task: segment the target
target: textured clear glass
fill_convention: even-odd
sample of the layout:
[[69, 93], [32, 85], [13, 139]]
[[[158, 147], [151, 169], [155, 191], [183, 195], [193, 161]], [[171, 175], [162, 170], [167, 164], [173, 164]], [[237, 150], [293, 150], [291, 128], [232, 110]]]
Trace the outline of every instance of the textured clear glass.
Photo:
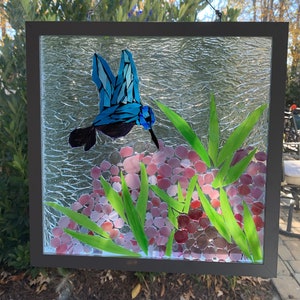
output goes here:
[[[90, 192], [92, 184], [90, 173], [93, 166], [98, 166], [104, 161], [118, 164], [120, 147], [132, 146], [137, 153], [143, 152], [154, 153], [156, 149], [149, 133], [139, 126], [135, 126], [127, 136], [114, 140], [102, 134], [97, 134], [97, 142], [93, 148], [85, 152], [82, 147], [71, 148], [67, 141], [70, 133], [74, 128], [90, 126], [99, 111], [97, 90], [91, 78], [92, 56], [96, 52], [106, 59], [115, 75], [119, 67], [121, 50], [126, 49], [130, 50], [136, 65], [139, 78], [139, 89], [142, 103], [152, 107], [157, 117], [153, 129], [158, 139], [168, 146], [173, 147], [186, 143], [170, 122], [158, 108], [153, 100], [158, 100], [174, 110], [189, 123], [205, 145], [207, 145], [210, 93], [215, 95], [221, 132], [221, 144], [225, 141], [233, 130], [256, 108], [265, 103], [269, 103], [272, 39], [262, 37], [100, 37], [66, 36], [42, 36], [40, 40], [41, 98], [42, 137], [43, 201], [53, 201], [68, 207], [78, 199], [82, 194]], [[247, 140], [247, 145], [255, 146], [261, 151], [267, 151], [268, 118], [266, 110], [263, 116]], [[52, 230], [57, 224], [60, 214], [44, 205], [44, 253], [53, 253], [54, 249], [50, 245]]]

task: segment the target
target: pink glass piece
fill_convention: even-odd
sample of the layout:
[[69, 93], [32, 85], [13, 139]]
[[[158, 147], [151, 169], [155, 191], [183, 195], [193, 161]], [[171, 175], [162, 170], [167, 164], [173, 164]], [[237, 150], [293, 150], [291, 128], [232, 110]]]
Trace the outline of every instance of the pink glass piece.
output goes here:
[[214, 179], [214, 175], [212, 173], [208, 173], [204, 175], [204, 183], [206, 184], [210, 184], [212, 183]]
[[124, 222], [122, 218], [119, 218], [115, 220], [114, 223], [114, 227], [119, 229], [123, 227], [124, 226]]
[[198, 161], [196, 161], [194, 165], [195, 168], [197, 172], [201, 174], [202, 173], [206, 172], [207, 168], [204, 162], [200, 160]]
[[118, 166], [114, 165], [112, 165], [110, 169], [111, 175], [115, 176], [119, 175], [119, 171], [120, 173]]
[[195, 162], [199, 160], [199, 156], [194, 150], [190, 150], [188, 153], [188, 159], [192, 162], [194, 163]]
[[125, 176], [125, 180], [127, 184], [128, 187], [132, 189], [139, 189], [140, 185], [140, 179], [138, 174], [130, 173], [126, 175]]
[[90, 195], [88, 194], [83, 194], [83, 196], [82, 194], [78, 200], [79, 203], [83, 205], [84, 205], [89, 201], [90, 197]]
[[65, 254], [67, 250], [68, 246], [66, 244], [63, 244], [59, 245], [56, 249], [56, 254]]
[[168, 187], [167, 192], [169, 196], [174, 197], [177, 193], [177, 185], [173, 185], [175, 184], [171, 185]]
[[177, 157], [173, 157], [168, 160], [168, 164], [173, 168], [180, 167], [180, 161]]
[[146, 169], [147, 173], [149, 176], [153, 175], [157, 172], [157, 168], [156, 164], [152, 163], [148, 165]]
[[154, 217], [153, 223], [155, 226], [159, 228], [163, 227], [165, 223], [163, 218], [161, 217], [156, 217], [155, 219]]
[[92, 168], [91, 171], [91, 177], [94, 179], [98, 179], [100, 177], [101, 173], [101, 169], [97, 166], [96, 166]]
[[59, 247], [60, 243], [60, 238], [56, 237], [52, 239], [51, 238], [50, 245], [55, 248]]
[[258, 200], [259, 198], [260, 200], [260, 198], [264, 192], [260, 189], [260, 188], [256, 187], [251, 189], [251, 193], [252, 197], [253, 197]]
[[150, 163], [152, 159], [153, 158], [149, 155], [148, 155], [144, 157], [143, 156], [142, 162], [147, 165], [150, 164]]
[[158, 232], [156, 228], [152, 226], [148, 227], [145, 229], [145, 232], [148, 238], [153, 238], [157, 236], [158, 234]]
[[128, 173], [138, 173], [140, 170], [140, 164], [139, 157], [137, 154], [136, 156], [128, 157], [124, 160], [123, 164], [124, 170]]
[[196, 170], [190, 167], [188, 167], [184, 170], [183, 175], [184, 176], [188, 178], [192, 178], [194, 176], [196, 172], [194, 171]]
[[157, 186], [162, 189], [165, 190], [167, 190], [170, 186], [171, 185], [171, 181], [170, 180], [166, 178], [161, 178], [163, 179], [159, 179], [157, 182]]
[[101, 213], [96, 211], [92, 211], [90, 215], [90, 219], [95, 222], [97, 222], [100, 218], [101, 217], [104, 215], [102, 214]]
[[81, 203], [76, 201], [77, 202], [75, 202], [71, 205], [71, 209], [75, 211], [77, 211], [81, 209], [83, 207]]
[[176, 156], [177, 156], [181, 159], [187, 158], [188, 154], [188, 150], [186, 146], [180, 145], [176, 147], [175, 152]]
[[255, 154], [255, 158], [259, 161], [266, 161], [267, 157], [267, 154], [264, 152], [258, 152]]
[[248, 174], [242, 174], [240, 177], [240, 181], [242, 184], [246, 184], [247, 185], [251, 184], [253, 180], [252, 181], [252, 176], [251, 176]]
[[62, 216], [59, 221], [58, 224], [58, 226], [62, 228], [66, 228], [69, 224], [70, 223], [70, 219], [68, 217], [64, 216]]
[[58, 227], [56, 227], [52, 229], [52, 233], [54, 237], [60, 237], [63, 233], [63, 232], [62, 228]]
[[120, 150], [120, 153], [121, 157], [128, 157], [133, 155], [133, 148], [129, 146], [124, 146], [126, 147], [122, 147]]
[[158, 170], [158, 174], [163, 177], [171, 177], [172, 173], [172, 169], [171, 166], [165, 163], [161, 164]]
[[265, 176], [263, 174], [259, 174], [255, 176], [254, 175], [253, 181], [255, 185], [260, 187], [264, 187], [266, 182], [265, 180]]
[[153, 206], [159, 207], [161, 202], [160, 198], [155, 196], [156, 197], [153, 197], [151, 201]]
[[99, 190], [101, 188], [101, 184], [99, 180], [95, 179], [94, 179], [92, 183], [93, 187], [93, 190]]
[[160, 164], [164, 163], [166, 159], [166, 153], [162, 151], [157, 151], [159, 152], [155, 152], [153, 155], [152, 159], [152, 163], [159, 165]]
[[184, 159], [182, 159], [180, 163], [181, 166], [185, 168], [190, 167], [192, 165], [190, 160], [186, 158]]
[[112, 222], [108, 221], [104, 221], [106, 222], [103, 222], [101, 226], [103, 230], [104, 230], [109, 233], [112, 231], [113, 227], [113, 226]]
[[106, 171], [110, 169], [111, 165], [112, 164], [108, 161], [105, 160], [101, 162], [100, 167], [101, 171]]
[[159, 217], [160, 215], [160, 209], [158, 207], [154, 207], [151, 209], [151, 213], [153, 217]]

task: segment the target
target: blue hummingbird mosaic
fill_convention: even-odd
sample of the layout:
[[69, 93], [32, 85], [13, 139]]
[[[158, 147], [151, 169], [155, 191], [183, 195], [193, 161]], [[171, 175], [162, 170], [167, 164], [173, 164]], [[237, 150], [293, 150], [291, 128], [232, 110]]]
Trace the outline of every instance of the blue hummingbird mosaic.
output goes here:
[[70, 133], [69, 142], [72, 147], [84, 146], [84, 150], [87, 151], [96, 144], [96, 131], [100, 131], [104, 134], [113, 138], [118, 138], [126, 135], [130, 132], [134, 125], [141, 125], [144, 129], [149, 131], [152, 139], [157, 148], [159, 148], [158, 141], [152, 129], [155, 120], [155, 116], [151, 107], [142, 105], [139, 92], [139, 81], [135, 64], [131, 52], [127, 50], [122, 50], [120, 65], [117, 76], [114, 75], [105, 59], [98, 54], [95, 53], [93, 57], [92, 74], [92, 81], [96, 84], [100, 98], [99, 105], [99, 113], [95, 118], [91, 126], [84, 128], [77, 128]]

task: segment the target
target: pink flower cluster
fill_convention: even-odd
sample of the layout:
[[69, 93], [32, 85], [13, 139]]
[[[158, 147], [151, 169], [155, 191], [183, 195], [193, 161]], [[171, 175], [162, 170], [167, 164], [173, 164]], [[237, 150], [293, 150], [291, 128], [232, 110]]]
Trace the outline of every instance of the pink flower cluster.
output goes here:
[[[106, 197], [99, 178], [102, 174], [117, 192], [122, 193], [120, 172], [123, 172], [126, 183], [130, 191], [132, 199], [136, 200], [142, 187], [140, 183], [140, 163], [145, 164], [149, 184], [155, 185], [167, 192], [170, 197], [177, 198], [177, 185], [179, 181], [184, 196], [190, 180], [196, 174], [198, 178], [198, 182], [203, 191], [216, 209], [219, 210], [219, 194], [218, 190], [213, 189], [211, 185], [217, 170], [208, 170], [205, 164], [199, 157], [195, 151], [184, 145], [180, 145], [176, 147], [166, 146], [160, 140], [160, 150], [154, 153], [135, 153], [133, 147], [127, 146], [120, 149], [120, 161], [114, 164], [106, 160], [91, 169], [92, 193], [82, 195], [70, 206], [74, 211], [78, 211], [87, 216], [105, 230], [116, 243], [128, 249], [138, 252], [140, 248], [135, 240], [130, 228], [113, 209]], [[238, 181], [226, 188], [237, 219], [242, 224], [242, 208], [241, 204], [244, 199], [250, 205], [254, 216], [257, 229], [263, 231], [264, 194], [265, 174], [265, 158], [263, 153], [257, 153], [255, 161], [251, 162], [247, 170]], [[149, 195], [145, 225], [145, 232], [149, 241], [149, 252], [158, 257], [164, 255], [165, 247], [173, 227], [168, 218], [168, 205], [160, 199], [153, 191], [149, 189]], [[172, 255], [177, 257], [181, 256], [187, 258], [183, 251], [188, 247], [183, 247], [183, 243], [188, 243], [191, 238], [194, 242], [189, 248], [199, 245], [203, 239], [203, 233], [207, 228], [211, 228], [210, 222], [202, 211], [197, 191], [195, 190], [192, 195], [191, 208], [189, 215], [190, 220], [189, 231], [180, 234], [176, 232]], [[66, 217], [61, 217], [56, 228], [52, 229], [53, 237], [50, 245], [55, 248], [57, 254], [101, 254], [101, 251], [93, 249], [79, 242], [63, 232], [63, 228], [69, 228], [83, 232], [94, 234], [82, 228]], [[203, 253], [212, 253], [211, 244], [206, 244], [205, 248]], [[196, 211], [201, 211], [199, 218], [194, 216]], [[239, 153], [236, 161], [242, 158], [243, 153]], [[221, 239], [218, 233], [215, 238]], [[181, 216], [181, 224], [185, 217]], [[199, 241], [195, 240], [195, 236], [199, 237]]]

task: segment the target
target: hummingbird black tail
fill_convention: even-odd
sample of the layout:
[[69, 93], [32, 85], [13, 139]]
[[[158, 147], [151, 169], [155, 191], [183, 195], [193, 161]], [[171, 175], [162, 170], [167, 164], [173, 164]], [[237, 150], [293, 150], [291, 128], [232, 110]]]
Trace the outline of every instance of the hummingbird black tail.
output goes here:
[[96, 143], [96, 130], [94, 126], [89, 126], [91, 127], [84, 128], [80, 128], [73, 130], [70, 134], [69, 138], [69, 142], [72, 147], [77, 147], [85, 145], [84, 146], [84, 150], [87, 151]]

